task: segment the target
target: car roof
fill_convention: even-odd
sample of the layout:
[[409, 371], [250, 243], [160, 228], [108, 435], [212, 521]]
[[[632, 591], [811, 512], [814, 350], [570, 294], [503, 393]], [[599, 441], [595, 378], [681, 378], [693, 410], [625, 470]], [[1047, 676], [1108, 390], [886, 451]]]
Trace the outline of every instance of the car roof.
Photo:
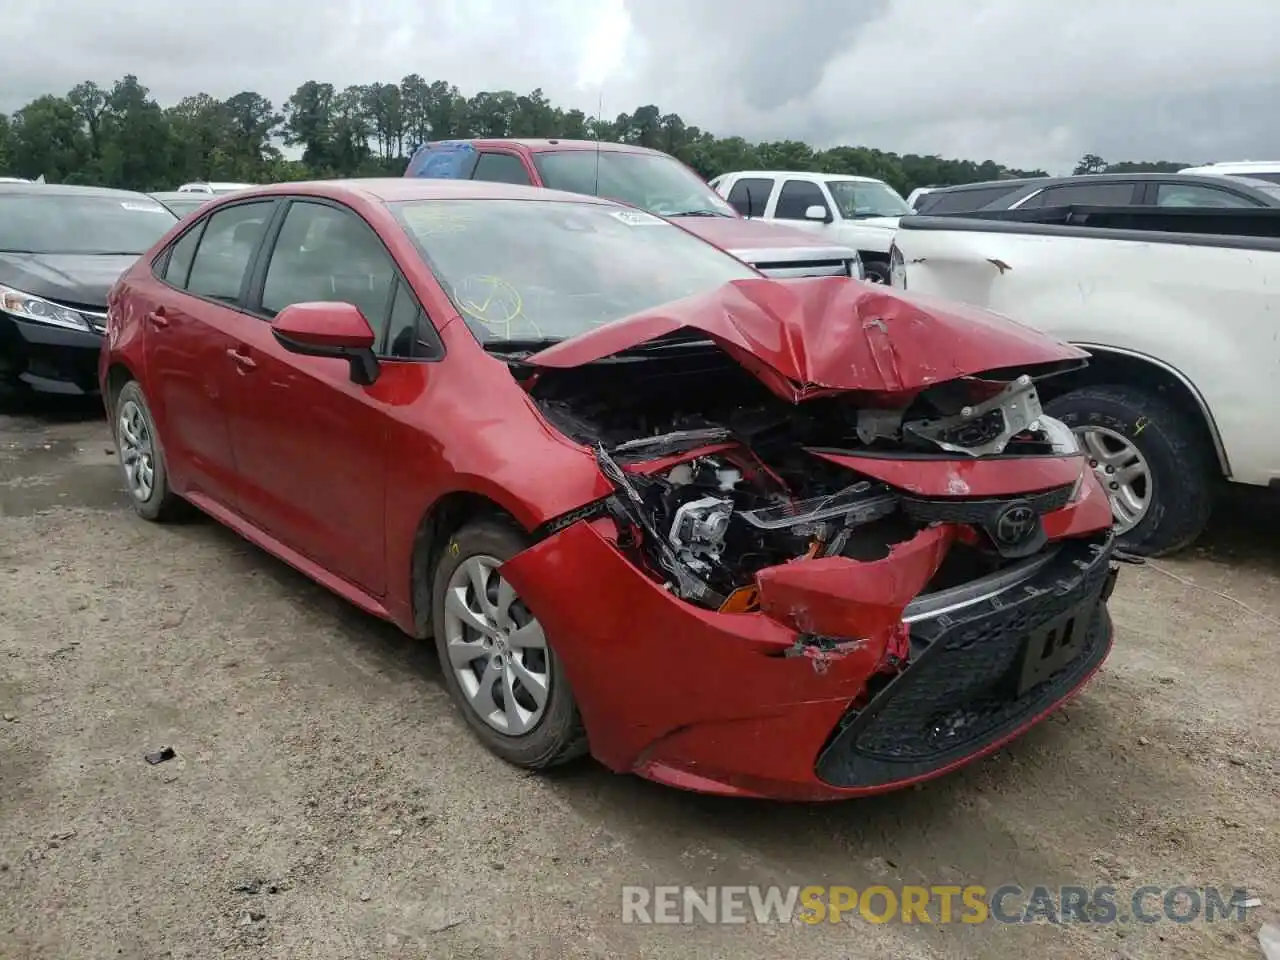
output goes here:
[[189, 200], [196, 199], [206, 203], [213, 195], [200, 191], [156, 191], [148, 195], [159, 200]]
[[0, 182], [0, 195], [67, 196], [100, 197], [122, 199], [153, 199], [144, 193], [102, 187], [41, 183], [18, 183]]
[[660, 151], [637, 145], [590, 140], [519, 138], [473, 138], [471, 139], [449, 139], [429, 142], [423, 146], [429, 148], [453, 144], [468, 144], [478, 149], [516, 146], [535, 153], [539, 152], [588, 150], [593, 151], [644, 154], [668, 156]]
[[772, 170], [746, 170], [742, 171], [734, 171], [721, 175], [721, 178], [727, 177], [748, 178], [781, 178], [800, 179], [817, 182], [850, 181], [872, 183], [884, 183], [881, 179], [863, 176], [805, 171]]
[[[956, 193], [971, 190], [981, 190], [999, 186], [1014, 189], [1032, 185], [1045, 187], [1086, 182], [1095, 183], [1143, 181], [1150, 182], [1198, 183], [1221, 188], [1224, 177], [1220, 176], [1200, 174], [1135, 172], [1131, 173], [1083, 174], [1073, 176], [1022, 178], [987, 181], [936, 188], [931, 193]], [[1275, 186], [1265, 181], [1259, 181], [1237, 176], [1230, 179], [1247, 187]]]
[[540, 201], [561, 201], [616, 206], [614, 202], [601, 198], [543, 188], [485, 181], [420, 178], [358, 178], [280, 183], [251, 188], [218, 198], [241, 200], [250, 197], [283, 194], [302, 194], [339, 199], [356, 196], [382, 202], [394, 202], [426, 200], [471, 199], [475, 200], [504, 199]]

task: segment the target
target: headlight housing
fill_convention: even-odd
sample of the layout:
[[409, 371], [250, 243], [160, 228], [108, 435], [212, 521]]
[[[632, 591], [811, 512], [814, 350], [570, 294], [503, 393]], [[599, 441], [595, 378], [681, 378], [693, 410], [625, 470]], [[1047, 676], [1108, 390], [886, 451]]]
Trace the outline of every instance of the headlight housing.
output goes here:
[[21, 319], [50, 326], [87, 332], [93, 332], [93, 328], [87, 318], [75, 310], [7, 286], [0, 285], [0, 310]]
[[905, 290], [907, 286], [904, 258], [896, 243], [891, 245], [889, 255], [890, 285]]

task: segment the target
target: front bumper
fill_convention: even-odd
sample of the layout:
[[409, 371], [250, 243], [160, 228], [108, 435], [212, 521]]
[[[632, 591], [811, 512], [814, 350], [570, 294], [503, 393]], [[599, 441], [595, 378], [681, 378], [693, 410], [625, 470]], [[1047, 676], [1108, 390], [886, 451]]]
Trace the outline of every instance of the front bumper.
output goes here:
[[[892, 615], [892, 627], [881, 627], [892, 604], [860, 601], [859, 622], [878, 624], [863, 638], [823, 649], [806, 645], [798, 630], [764, 614], [721, 614], [678, 601], [635, 567], [611, 542], [609, 521], [580, 521], [548, 537], [503, 565], [503, 574], [535, 611], [554, 643], [583, 717], [592, 754], [608, 768], [707, 793], [800, 800], [827, 800], [881, 792], [944, 773], [1013, 739], [1069, 697], [1104, 661], [1113, 637], [1104, 601], [1112, 578], [1110, 533], [1094, 528], [1076, 531], [1027, 575], [939, 608], [936, 597], [923, 597]], [[1087, 637], [1074, 657], [1030, 688], [1008, 690], [1010, 672], [1028, 643], [1067, 608], [1088, 619]], [[881, 668], [891, 644], [907, 632], [915, 661], [865, 704], [869, 681]], [[847, 570], [848, 595], [875, 593], [866, 588], [870, 565], [854, 565]], [[1069, 530], [1073, 518], [1092, 513], [1087, 502], [1059, 511], [1057, 527]]]
[[899, 786], [940, 774], [999, 746], [1023, 731], [1066, 699], [1098, 669], [1112, 645], [1112, 626], [1106, 603], [1115, 581], [1111, 541], [1068, 541], [1058, 545], [1031, 576], [975, 603], [911, 621], [910, 665], [863, 706], [851, 708], [842, 718], [816, 761], [816, 775], [830, 786], [862, 792]]
[[27, 388], [41, 393], [80, 396], [96, 394], [98, 389], [97, 367], [103, 338], [99, 333], [73, 330], [22, 320], [0, 312], [0, 378], [21, 383]]

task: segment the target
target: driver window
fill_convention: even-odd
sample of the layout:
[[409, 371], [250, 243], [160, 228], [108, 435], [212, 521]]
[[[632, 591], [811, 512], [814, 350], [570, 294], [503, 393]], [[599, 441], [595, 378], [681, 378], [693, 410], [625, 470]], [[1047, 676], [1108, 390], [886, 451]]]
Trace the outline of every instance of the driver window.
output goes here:
[[294, 201], [290, 206], [273, 250], [266, 274], [261, 303], [262, 312], [272, 317], [285, 307], [296, 303], [322, 301], [351, 303], [360, 309], [380, 340], [387, 327], [390, 302], [397, 275], [392, 259], [370, 227], [354, 213], [315, 202]]
[[811, 206], [821, 206], [830, 216], [830, 209], [822, 189], [814, 182], [798, 180], [787, 180], [784, 185], [777, 200], [774, 216], [775, 219], [784, 219], [805, 220], [805, 212]]

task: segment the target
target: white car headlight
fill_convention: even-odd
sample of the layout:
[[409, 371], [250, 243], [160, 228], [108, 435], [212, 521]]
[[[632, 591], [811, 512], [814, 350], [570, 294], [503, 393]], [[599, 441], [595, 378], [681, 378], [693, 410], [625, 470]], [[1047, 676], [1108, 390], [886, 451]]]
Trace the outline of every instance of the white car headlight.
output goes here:
[[92, 327], [86, 318], [76, 311], [44, 299], [0, 284], [0, 310], [25, 320], [46, 325], [81, 331], [92, 332]]

